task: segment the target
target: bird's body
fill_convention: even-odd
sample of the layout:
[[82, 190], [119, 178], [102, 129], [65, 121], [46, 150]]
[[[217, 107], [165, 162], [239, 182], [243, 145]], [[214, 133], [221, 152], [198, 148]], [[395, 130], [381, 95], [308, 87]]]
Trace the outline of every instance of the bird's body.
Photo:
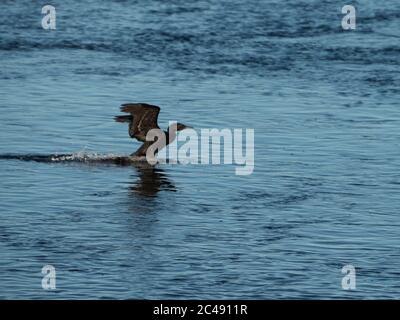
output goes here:
[[[146, 137], [150, 130], [156, 129], [161, 130], [157, 122], [160, 109], [158, 106], [151, 105], [144, 103], [128, 103], [121, 106], [121, 111], [123, 112], [130, 113], [130, 115], [117, 116], [113, 119], [118, 122], [125, 122], [129, 123], [129, 134], [131, 138], [135, 138], [139, 141], [143, 142], [142, 146], [130, 156], [141, 157], [145, 157], [148, 149], [155, 141], [147, 141]], [[178, 123], [176, 125], [172, 125], [167, 131], [163, 131], [166, 137], [166, 142], [165, 146], [171, 143], [176, 138], [176, 132], [191, 127]]]

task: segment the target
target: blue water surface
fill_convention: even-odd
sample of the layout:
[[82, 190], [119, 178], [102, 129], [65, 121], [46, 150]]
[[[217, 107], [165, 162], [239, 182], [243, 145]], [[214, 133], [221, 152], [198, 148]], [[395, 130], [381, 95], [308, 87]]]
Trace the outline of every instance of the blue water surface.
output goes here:
[[[400, 113], [400, 1], [351, 1], [357, 10], [357, 30], [344, 31], [341, 26], [343, 3], [328, 0], [248, 1], [191, 0], [155, 1], [51, 0], [57, 14], [57, 30], [44, 30], [41, 25], [43, 0], [3, 0], [0, 4], [0, 154], [96, 153], [110, 155], [127, 155], [140, 145], [129, 138], [126, 126], [112, 121], [122, 102], [147, 102], [161, 106], [159, 122], [164, 129], [172, 119], [199, 128], [253, 128], [255, 132], [255, 167], [252, 175], [235, 176], [235, 165], [185, 165], [161, 164], [152, 170], [129, 166], [26, 162], [10, 159], [0, 159], [0, 298], [5, 299], [299, 299], [345, 299], [400, 298]], [[56, 290], [42, 290], [42, 267], [49, 264], [56, 268]], [[356, 290], [342, 290], [342, 267], [349, 264], [356, 268]]]

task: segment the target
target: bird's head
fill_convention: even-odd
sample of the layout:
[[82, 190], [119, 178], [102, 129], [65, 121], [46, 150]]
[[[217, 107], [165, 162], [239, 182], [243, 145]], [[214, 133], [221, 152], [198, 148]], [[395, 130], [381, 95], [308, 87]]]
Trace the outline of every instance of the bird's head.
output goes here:
[[187, 129], [192, 129], [194, 128], [180, 123], [177, 123], [176, 126], [177, 129], [175, 130], [180, 131]]

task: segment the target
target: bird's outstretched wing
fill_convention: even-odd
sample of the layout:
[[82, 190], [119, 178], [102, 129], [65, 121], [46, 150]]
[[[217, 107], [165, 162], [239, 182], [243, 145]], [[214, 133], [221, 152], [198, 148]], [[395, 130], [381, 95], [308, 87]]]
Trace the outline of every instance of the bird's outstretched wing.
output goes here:
[[119, 122], [129, 122], [129, 134], [132, 138], [136, 138], [140, 141], [146, 141], [146, 136], [148, 132], [152, 129], [159, 129], [157, 121], [160, 108], [156, 106], [143, 103], [129, 103], [121, 105], [121, 111], [132, 114], [129, 116], [116, 116], [115, 120]]

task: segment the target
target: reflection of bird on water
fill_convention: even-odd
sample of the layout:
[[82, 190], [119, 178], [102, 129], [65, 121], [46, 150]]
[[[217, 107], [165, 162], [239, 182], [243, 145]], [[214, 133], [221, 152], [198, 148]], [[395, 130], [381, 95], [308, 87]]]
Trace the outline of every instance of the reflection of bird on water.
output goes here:
[[145, 162], [137, 162], [133, 164], [137, 170], [139, 179], [136, 184], [130, 187], [130, 189], [133, 193], [148, 197], [152, 197], [156, 196], [159, 191], [163, 190], [172, 191], [176, 191], [174, 184], [169, 180], [162, 169], [153, 166]]
[[[120, 122], [129, 122], [129, 134], [131, 138], [135, 138], [139, 141], [143, 142], [142, 146], [134, 153], [131, 156], [141, 157], [146, 156], [146, 151], [155, 141], [146, 141], [146, 136], [149, 131], [153, 129], [160, 129], [157, 122], [158, 116], [160, 109], [158, 106], [151, 105], [143, 103], [129, 103], [122, 105], [121, 110], [123, 112], [129, 113], [132, 115], [119, 116], [115, 116], [115, 121]], [[164, 132], [166, 135], [166, 146], [175, 140], [177, 131], [180, 131], [191, 127], [178, 123], [176, 125], [172, 125]]]
[[150, 164], [145, 161], [130, 161], [130, 158], [125, 156], [117, 157], [113, 156], [96, 159], [96, 158], [89, 160], [91, 161], [79, 160], [65, 160], [72, 156], [70, 155], [58, 155], [60, 156], [52, 155], [17, 155], [8, 154], [4, 155], [0, 155], [0, 160], [12, 160], [31, 161], [47, 163], [54, 163], [54, 161], [67, 162], [74, 162], [77, 164], [93, 165], [97, 164], [108, 165], [113, 165], [135, 167], [138, 174], [138, 181], [133, 185], [128, 188], [134, 193], [143, 196], [152, 197], [156, 196], [158, 192], [162, 190], [169, 191], [176, 191], [175, 185], [170, 181], [162, 169]]

